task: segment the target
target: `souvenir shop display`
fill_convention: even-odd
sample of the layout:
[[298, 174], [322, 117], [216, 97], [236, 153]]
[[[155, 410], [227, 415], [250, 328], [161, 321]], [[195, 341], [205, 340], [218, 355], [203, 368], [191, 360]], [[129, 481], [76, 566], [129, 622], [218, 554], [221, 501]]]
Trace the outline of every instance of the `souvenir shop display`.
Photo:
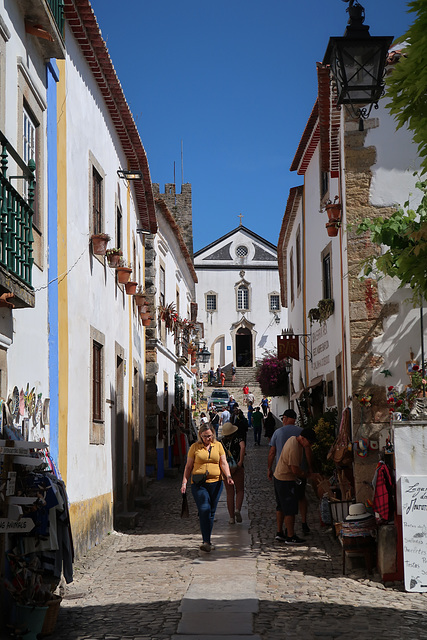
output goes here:
[[61, 600], [61, 596], [54, 594], [62, 575], [67, 583], [72, 582], [74, 554], [66, 488], [49, 453], [48, 446], [43, 440], [44, 432], [43, 416], [48, 423], [48, 403], [28, 385], [26, 391], [14, 388], [7, 401], [0, 399], [0, 549], [5, 573], [1, 577], [5, 587], [6, 608], [9, 618], [4, 621], [13, 635], [30, 640], [52, 633], [55, 626]]

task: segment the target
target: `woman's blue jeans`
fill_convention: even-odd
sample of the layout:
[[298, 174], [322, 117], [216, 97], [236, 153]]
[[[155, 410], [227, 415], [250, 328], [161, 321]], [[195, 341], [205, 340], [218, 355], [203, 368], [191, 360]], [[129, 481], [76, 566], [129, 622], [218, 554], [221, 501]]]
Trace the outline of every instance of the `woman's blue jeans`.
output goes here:
[[215, 514], [217, 506], [223, 487], [222, 479], [217, 482], [209, 483], [207, 482], [200, 485], [192, 484], [191, 489], [198, 510], [200, 526], [203, 542], [210, 543]]

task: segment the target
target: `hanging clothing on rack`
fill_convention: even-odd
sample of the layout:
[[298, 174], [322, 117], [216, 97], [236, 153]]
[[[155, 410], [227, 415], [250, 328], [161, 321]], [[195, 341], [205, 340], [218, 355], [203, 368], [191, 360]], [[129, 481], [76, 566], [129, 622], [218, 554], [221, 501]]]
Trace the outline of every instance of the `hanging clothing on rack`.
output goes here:
[[374, 489], [374, 494], [373, 507], [375, 512], [379, 514], [381, 520], [388, 522], [394, 518], [394, 482], [391, 476], [388, 468], [384, 461], [380, 461], [377, 466], [372, 484]]

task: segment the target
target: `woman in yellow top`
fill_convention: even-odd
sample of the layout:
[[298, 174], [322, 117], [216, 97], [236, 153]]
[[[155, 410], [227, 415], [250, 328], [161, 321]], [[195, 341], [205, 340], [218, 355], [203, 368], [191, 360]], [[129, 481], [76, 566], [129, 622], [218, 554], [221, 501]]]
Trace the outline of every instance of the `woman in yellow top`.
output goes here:
[[[191, 474], [191, 490], [198, 510], [200, 526], [203, 541], [200, 547], [202, 551], [209, 552], [215, 548], [211, 543], [211, 536], [217, 505], [223, 488], [221, 474], [223, 474], [226, 482], [230, 485], [234, 484], [226, 458], [225, 452], [221, 443], [216, 440], [215, 430], [211, 427], [209, 423], [201, 424], [198, 434], [198, 441], [191, 445], [188, 454], [180, 493], [185, 493], [188, 481]], [[208, 474], [205, 480], [197, 485], [193, 480], [193, 476], [206, 473]]]

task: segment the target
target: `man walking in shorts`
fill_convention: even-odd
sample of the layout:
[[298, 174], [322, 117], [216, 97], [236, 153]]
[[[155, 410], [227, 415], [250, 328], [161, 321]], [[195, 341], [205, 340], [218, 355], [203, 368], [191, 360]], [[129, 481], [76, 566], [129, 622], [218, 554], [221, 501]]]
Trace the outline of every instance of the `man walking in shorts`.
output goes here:
[[284, 520], [287, 533], [285, 543], [291, 545], [304, 544], [305, 540], [297, 536], [294, 531], [295, 521], [295, 517], [298, 512], [298, 506], [299, 502], [298, 489], [303, 479], [313, 476], [310, 472], [302, 470], [301, 466], [304, 450], [310, 450], [312, 445], [316, 440], [316, 435], [313, 429], [306, 428], [301, 431], [300, 436], [291, 436], [286, 442], [281, 453], [273, 476], [276, 499], [284, 516]]

